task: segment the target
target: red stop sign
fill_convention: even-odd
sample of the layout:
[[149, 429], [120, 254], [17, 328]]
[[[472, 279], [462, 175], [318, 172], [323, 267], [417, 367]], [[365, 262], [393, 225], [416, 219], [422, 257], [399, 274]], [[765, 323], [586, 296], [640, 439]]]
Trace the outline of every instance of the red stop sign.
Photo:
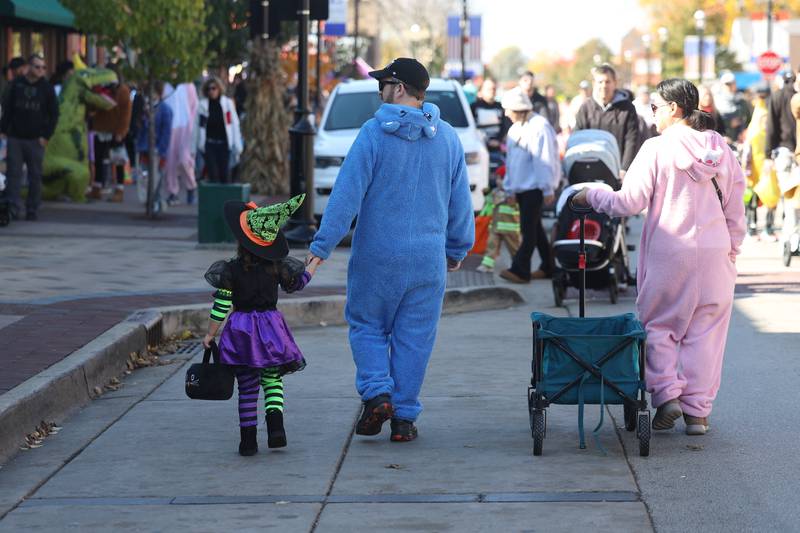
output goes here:
[[757, 67], [764, 75], [772, 75], [779, 71], [783, 64], [782, 58], [774, 52], [770, 51], [766, 51], [757, 58]]

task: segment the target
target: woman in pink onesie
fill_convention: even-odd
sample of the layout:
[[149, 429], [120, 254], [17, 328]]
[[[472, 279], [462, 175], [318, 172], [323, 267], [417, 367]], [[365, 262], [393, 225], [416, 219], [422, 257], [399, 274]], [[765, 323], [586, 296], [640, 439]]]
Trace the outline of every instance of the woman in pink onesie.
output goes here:
[[722, 363], [732, 307], [736, 275], [735, 259], [745, 234], [743, 193], [745, 185], [742, 169], [722, 137], [714, 131], [711, 116], [698, 110], [698, 91], [691, 82], [681, 79], [668, 79], [660, 83], [651, 105], [660, 135], [645, 142], [625, 177], [621, 190], [615, 192], [598, 189], [584, 189], [572, 200], [579, 205], [590, 205], [597, 211], [617, 217], [634, 215], [647, 209], [641, 240], [637, 275], [638, 289], [637, 310], [647, 332], [647, 388], [657, 409], [652, 425], [655, 430], [671, 429], [678, 418], [684, 416], [687, 435], [702, 435], [709, 429], [708, 418], [720, 384]]

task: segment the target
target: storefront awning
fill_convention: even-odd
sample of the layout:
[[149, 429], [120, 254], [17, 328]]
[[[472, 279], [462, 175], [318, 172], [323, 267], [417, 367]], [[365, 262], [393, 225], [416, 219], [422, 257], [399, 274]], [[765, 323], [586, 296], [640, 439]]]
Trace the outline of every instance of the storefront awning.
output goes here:
[[72, 12], [61, 4], [58, 0], [0, 0], [0, 16], [19, 18], [43, 24], [72, 28], [74, 25], [74, 16]]

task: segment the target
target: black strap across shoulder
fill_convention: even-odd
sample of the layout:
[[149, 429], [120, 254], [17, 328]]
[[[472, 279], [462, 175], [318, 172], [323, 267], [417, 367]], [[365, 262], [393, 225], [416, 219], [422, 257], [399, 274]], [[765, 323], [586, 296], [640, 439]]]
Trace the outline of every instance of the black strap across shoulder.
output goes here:
[[714, 186], [721, 206], [724, 212], [723, 194], [716, 180], [716, 176], [711, 178], [711, 181]]

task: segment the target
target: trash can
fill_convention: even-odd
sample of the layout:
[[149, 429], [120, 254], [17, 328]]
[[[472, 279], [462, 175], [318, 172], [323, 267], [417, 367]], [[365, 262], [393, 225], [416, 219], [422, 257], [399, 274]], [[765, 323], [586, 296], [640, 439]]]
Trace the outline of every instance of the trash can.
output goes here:
[[223, 205], [230, 200], [235, 200], [246, 202], [250, 201], [250, 183], [233, 183], [229, 184], [215, 183], [199, 183], [198, 188], [198, 243], [207, 243], [234, 242], [234, 237], [224, 220], [223, 213]]

